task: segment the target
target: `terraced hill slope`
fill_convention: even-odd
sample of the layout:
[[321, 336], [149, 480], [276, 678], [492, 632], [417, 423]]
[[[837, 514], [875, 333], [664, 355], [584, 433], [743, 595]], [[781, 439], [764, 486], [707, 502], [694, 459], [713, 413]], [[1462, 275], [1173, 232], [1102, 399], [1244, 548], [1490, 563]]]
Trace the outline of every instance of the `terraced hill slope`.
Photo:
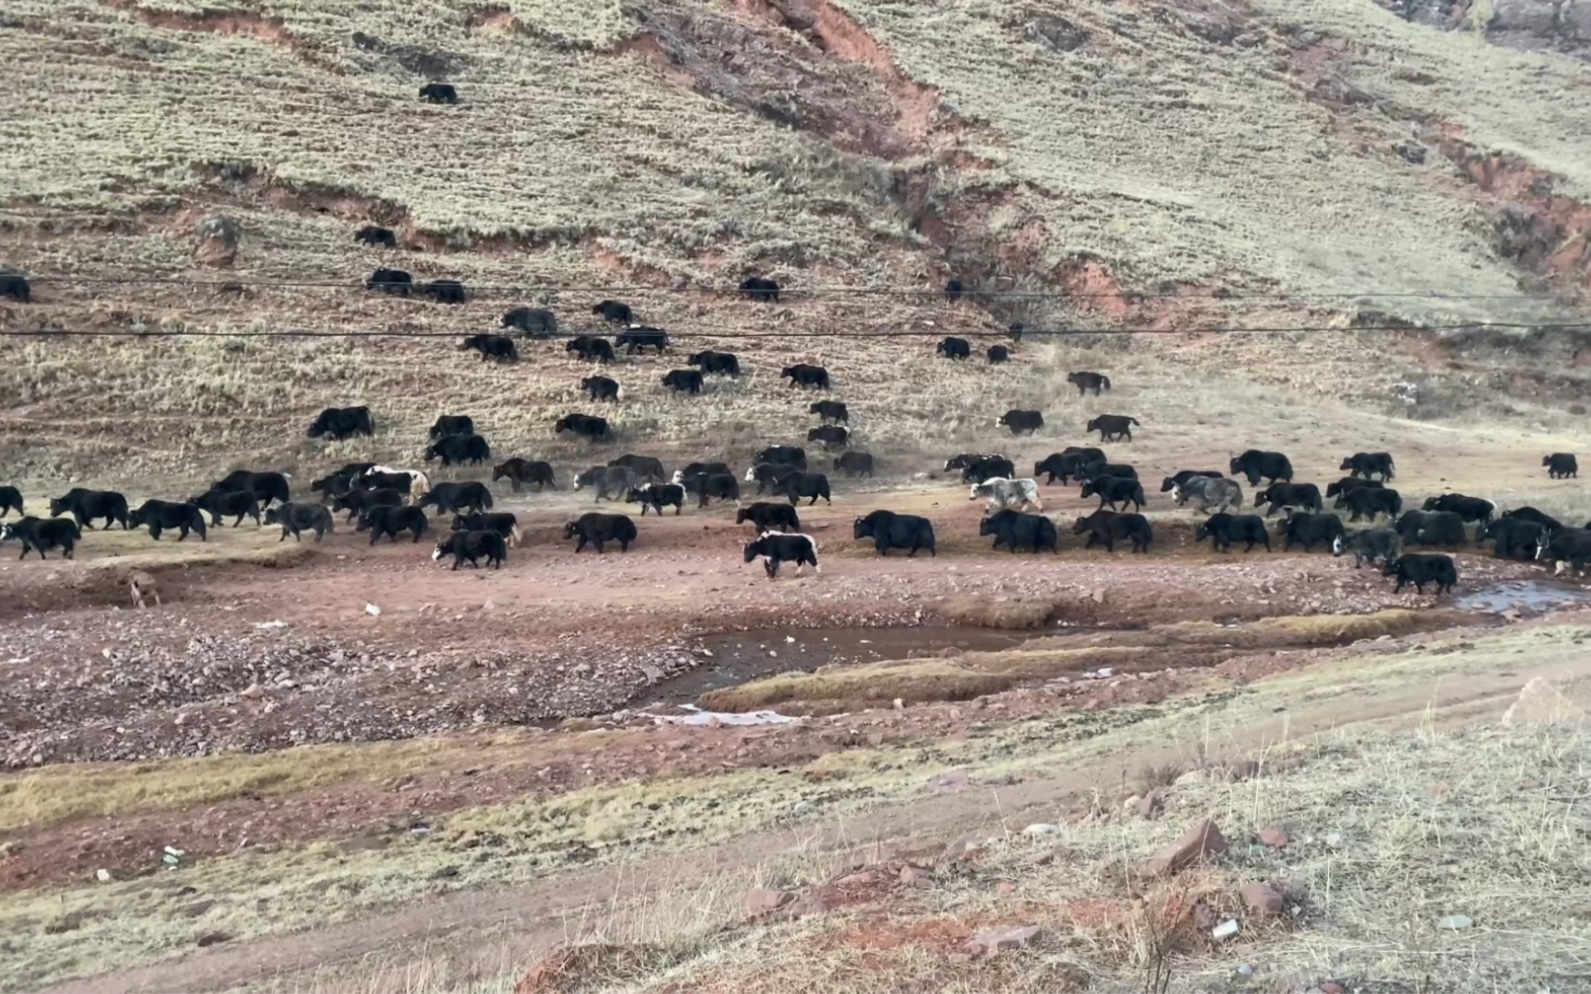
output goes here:
[[[1591, 70], [1570, 55], [1521, 53], [1356, 0], [1102, 3], [864, 0], [345, 4], [245, 3], [225, 10], [180, 2], [18, 2], [7, 9], [0, 49], [25, 100], [0, 163], [6, 177], [0, 261], [36, 277], [36, 302], [3, 312], [8, 330], [466, 332], [488, 329], [511, 304], [550, 304], [577, 331], [597, 298], [621, 295], [693, 349], [712, 344], [746, 353], [760, 372], [711, 396], [707, 412], [665, 399], [651, 363], [631, 370], [636, 405], [617, 416], [628, 435], [700, 449], [707, 421], [747, 444], [790, 432], [802, 416], [771, 373], [796, 357], [826, 362], [853, 402], [876, 403], [874, 451], [968, 436], [993, 418], [970, 397], [1054, 398], [1073, 346], [1023, 346], [1015, 374], [946, 368], [930, 360], [932, 339], [864, 340], [879, 331], [996, 333], [1013, 319], [1044, 327], [1180, 329], [1584, 320], [1573, 300], [1591, 285]], [[497, 447], [560, 454], [549, 420], [577, 406], [578, 369], [551, 345], [519, 369], [482, 371], [440, 339], [14, 339], [0, 384], [14, 401], [0, 426], [0, 449], [22, 477], [204, 475], [228, 462], [342, 459], [299, 436], [320, 405], [365, 402], [377, 409], [381, 458], [415, 458], [423, 426], [444, 408], [490, 410]], [[1242, 369], [1386, 408], [1392, 383], [1426, 373], [1453, 381], [1423, 396], [1515, 394], [1509, 411], [1542, 422], [1579, 390], [1580, 336], [1524, 334], [1530, 354], [1497, 363], [1478, 346], [1521, 344], [1497, 335], [1463, 337], [1465, 367], [1429, 338], [1346, 332], [1272, 337], [1189, 351], [1176, 335], [1132, 345], [1188, 363]], [[985, 293], [949, 311], [936, 295], [814, 293], [765, 309], [718, 294], [750, 271], [771, 274], [791, 288], [937, 288], [952, 273]], [[484, 287], [464, 308], [373, 298], [357, 285], [379, 263]], [[241, 222], [237, 251], [199, 247], [198, 222], [216, 214]], [[351, 233], [369, 220], [397, 227], [396, 252], [356, 246]], [[417, 88], [431, 78], [454, 82], [464, 99], [456, 106], [420, 103]], [[56, 282], [60, 276], [192, 280], [242, 285]], [[712, 334], [857, 335], [748, 341]], [[1296, 374], [1327, 359], [1342, 367], [1329, 377]], [[265, 289], [255, 281], [337, 284]]]

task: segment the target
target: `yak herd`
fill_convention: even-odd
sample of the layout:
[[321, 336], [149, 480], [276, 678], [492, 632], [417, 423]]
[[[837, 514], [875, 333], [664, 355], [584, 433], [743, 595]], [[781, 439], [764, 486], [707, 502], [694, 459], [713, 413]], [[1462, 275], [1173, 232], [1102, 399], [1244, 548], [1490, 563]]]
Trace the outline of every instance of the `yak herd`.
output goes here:
[[[1207, 514], [1193, 534], [1222, 553], [1234, 546], [1314, 550], [1318, 546], [1376, 564], [1399, 582], [1450, 592], [1458, 577], [1450, 554], [1404, 552], [1405, 547], [1446, 548], [1490, 541], [1496, 557], [1555, 561], [1582, 571], [1591, 560], [1591, 527], [1570, 527], [1529, 506], [1500, 512], [1492, 500], [1448, 492], [1410, 509], [1391, 485], [1397, 470], [1389, 452], [1354, 453], [1339, 464], [1346, 475], [1324, 487], [1295, 481], [1292, 463], [1284, 453], [1249, 450], [1231, 459], [1226, 472], [1184, 469], [1164, 478], [1159, 489], [1176, 505]], [[49, 501], [49, 518], [28, 516], [17, 488], [0, 485], [0, 519], [14, 510], [24, 517], [0, 527], [0, 541], [17, 540], [26, 554], [59, 548], [68, 559], [94, 521], [148, 530], [152, 540], [175, 530], [178, 542], [231, 520], [281, 526], [281, 540], [311, 532], [319, 543], [340, 513], [373, 543], [407, 533], [415, 544], [430, 528], [427, 508], [453, 515], [449, 530], [433, 547], [432, 559], [499, 567], [520, 539], [519, 522], [512, 512], [494, 511], [490, 486], [478, 481], [431, 483], [425, 470], [355, 462], [310, 483], [313, 498], [294, 501], [286, 472], [237, 470], [187, 500], [148, 499], [134, 508], [120, 492], [75, 488]], [[756, 453], [743, 477], [723, 461], [691, 462], [669, 475], [658, 458], [629, 453], [576, 474], [573, 489], [640, 506], [640, 516], [734, 500], [736, 524], [751, 522], [757, 536], [742, 549], [745, 563], [761, 559], [770, 579], [785, 561], [818, 569], [817, 541], [800, 530], [798, 502], [833, 504], [829, 481], [798, 445], [772, 445]], [[1019, 477], [1011, 460], [997, 453], [963, 453], [944, 462], [989, 508], [978, 529], [997, 548], [1059, 551], [1058, 525], [1042, 513], [1041, 485], [1077, 483], [1079, 498], [1100, 501], [1093, 513], [1076, 518], [1070, 529], [1085, 549], [1127, 543], [1133, 552], [1147, 552], [1154, 539], [1144, 487], [1132, 464], [1111, 462], [1098, 447], [1071, 446], [1036, 463], [1031, 477]], [[565, 351], [598, 367], [613, 363], [618, 353], [665, 355], [671, 344], [667, 331], [637, 323], [630, 305], [605, 299], [590, 309], [602, 321], [623, 327], [611, 339], [582, 333], [565, 342]], [[937, 555], [933, 523], [921, 516], [877, 510], [853, 520], [853, 538], [872, 541], [879, 555], [894, 549]], [[468, 415], [442, 415], [430, 429], [423, 460], [446, 467], [490, 465], [492, 449]], [[830, 467], [852, 477], [874, 475], [873, 455], [851, 449], [850, 412], [842, 401], [818, 400], [806, 409], [818, 419], [805, 441], [841, 451]], [[601, 553], [612, 542], [625, 552], [640, 534], [629, 515], [592, 511], [566, 521], [562, 537]], [[743, 365], [734, 353], [701, 350], [661, 377], [663, 387], [686, 394], [701, 394], [706, 376], [740, 377]], [[365, 283], [370, 290], [402, 295], [425, 294], [440, 303], [463, 303], [469, 291], [456, 279], [416, 283], [406, 271], [380, 268]], [[307, 437], [340, 440], [376, 434], [369, 406], [324, 409], [309, 426]], [[541, 489], [558, 487], [549, 462], [515, 457], [493, 466], [491, 481]], [[503, 314], [500, 326], [533, 341], [559, 334], [553, 311], [518, 306]], [[614, 427], [600, 415], [568, 413], [551, 428], [598, 444], [615, 440]], [[476, 333], [459, 345], [487, 361], [518, 362], [518, 344], [506, 335]], [[1103, 413], [1085, 424], [1103, 442], [1131, 442], [1136, 417]], [[799, 362], [779, 371], [792, 388], [833, 389], [825, 367]], [[994, 421], [1013, 435], [1034, 435], [1046, 423], [1040, 410], [1012, 409]], [[594, 402], [620, 403], [622, 386], [601, 373], [582, 378], [578, 388]], [[778, 282], [753, 275], [738, 290], [753, 302], [778, 302]], [[1075, 370], [1066, 377], [1081, 395], [1112, 390], [1108, 375]], [[1554, 452], [1541, 460], [1553, 480], [1578, 476], [1575, 455]], [[935, 354], [956, 362], [971, 357], [971, 342], [949, 335], [936, 344]], [[368, 224], [354, 238], [372, 245], [396, 247], [392, 230]], [[27, 281], [9, 276], [0, 293], [27, 302]], [[742, 482], [783, 500], [742, 502]], [[1010, 360], [1011, 347], [995, 344], [984, 353], [992, 365]], [[967, 292], [953, 279], [944, 292], [952, 304]], [[1264, 513], [1246, 513], [1241, 478], [1253, 489], [1252, 507]], [[1024, 327], [1014, 323], [1008, 334], [1019, 343]], [[1266, 521], [1279, 513], [1272, 533]]]

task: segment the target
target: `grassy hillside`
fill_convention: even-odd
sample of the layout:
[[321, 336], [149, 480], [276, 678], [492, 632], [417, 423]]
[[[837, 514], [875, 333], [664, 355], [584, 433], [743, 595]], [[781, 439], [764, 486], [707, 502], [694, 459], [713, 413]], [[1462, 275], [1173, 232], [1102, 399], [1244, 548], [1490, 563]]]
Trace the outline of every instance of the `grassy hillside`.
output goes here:
[[[696, 347], [739, 350], [760, 372], [703, 410], [661, 397], [655, 379], [679, 360], [639, 363], [621, 382], [653, 406], [625, 414], [637, 437], [717, 450], [702, 421], [731, 421], [734, 441], [784, 440], [806, 416], [770, 374], [798, 357], [830, 364], [848, 401], [888, 403], [891, 444], [947, 442], [988, 411], [945, 419], [945, 406], [1004, 381], [908, 359], [913, 380], [934, 379], [936, 397], [907, 411], [870, 387], [934, 339], [712, 340], [712, 333], [994, 332], [1013, 318], [1050, 326], [1182, 328], [1239, 324], [1352, 327], [1353, 321], [1554, 321], [1585, 314], [1568, 301], [1591, 280], [1591, 153], [1591, 71], [1565, 56], [1523, 54], [1405, 21], [1358, 0], [1045, 5], [1017, 0], [667, 2], [324, 4], [19, 0], [7, 9], [0, 47], [24, 100], [0, 159], [8, 183], [0, 210], [0, 262], [38, 277], [35, 303], [0, 312], [8, 330], [478, 332], [514, 303], [553, 305], [569, 330], [588, 324], [593, 300], [619, 295]], [[416, 429], [444, 409], [532, 411], [524, 442], [558, 454], [544, 419], [577, 408], [578, 368], [557, 356], [484, 378], [445, 341], [53, 339], [13, 341], [0, 385], [16, 401], [0, 427], [0, 447], [23, 478], [49, 480], [90, 471], [198, 475], [235, 460], [322, 461], [321, 448], [295, 436], [319, 405], [364, 402], [377, 407], [382, 458], [408, 455]], [[983, 298], [950, 311], [934, 296], [816, 294], [767, 310], [713, 295], [755, 270], [795, 287], [937, 287], [953, 272], [984, 290], [1107, 294], [1066, 299]], [[1425, 347], [1383, 334], [1343, 332], [1319, 357], [1371, 360], [1344, 380], [1384, 407], [1388, 384], [1434, 359]], [[373, 298], [353, 286], [380, 263], [491, 288], [462, 309]], [[1054, 396], [1074, 352], [1027, 348], [1009, 398]], [[212, 213], [237, 218], [244, 234], [231, 266], [207, 269], [194, 258], [196, 224]], [[50, 275], [337, 283], [285, 288], [50, 282]], [[1173, 338], [1139, 346], [1193, 364], [1256, 365], [1274, 353], [1248, 349], [1188, 352]], [[1565, 375], [1579, 342], [1557, 338], [1507, 367], [1553, 368], [1559, 394], [1584, 386]], [[352, 230], [370, 220], [396, 226], [403, 248], [389, 253], [353, 244]], [[433, 77], [459, 86], [459, 106], [420, 103], [417, 88]], [[1539, 403], [1558, 394], [1507, 372], [1505, 390]], [[1529, 299], [1415, 300], [1422, 293], [1533, 296]], [[1213, 290], [1285, 295], [1211, 299]], [[1123, 291], [1183, 294], [1143, 299], [1108, 296]]]

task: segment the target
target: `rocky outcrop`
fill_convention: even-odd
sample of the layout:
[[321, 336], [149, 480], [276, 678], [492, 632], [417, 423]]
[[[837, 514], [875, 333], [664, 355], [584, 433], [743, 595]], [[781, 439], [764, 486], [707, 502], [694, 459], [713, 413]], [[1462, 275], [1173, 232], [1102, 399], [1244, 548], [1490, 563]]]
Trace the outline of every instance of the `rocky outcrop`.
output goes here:
[[1445, 30], [1475, 29], [1477, 19], [1482, 19], [1485, 38], [1495, 43], [1523, 50], [1550, 49], [1591, 61], [1591, 0], [1492, 0], [1485, 4], [1472, 0], [1376, 0], [1379, 4], [1406, 20]]

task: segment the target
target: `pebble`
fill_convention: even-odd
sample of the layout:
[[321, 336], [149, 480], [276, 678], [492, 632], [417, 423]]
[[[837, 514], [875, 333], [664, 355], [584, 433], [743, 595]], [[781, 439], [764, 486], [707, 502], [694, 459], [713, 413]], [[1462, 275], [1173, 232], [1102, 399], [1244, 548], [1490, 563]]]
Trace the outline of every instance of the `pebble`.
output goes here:
[[1437, 927], [1446, 930], [1456, 931], [1466, 929], [1470, 927], [1474, 924], [1472, 919], [1463, 915], [1451, 915], [1438, 920]]

